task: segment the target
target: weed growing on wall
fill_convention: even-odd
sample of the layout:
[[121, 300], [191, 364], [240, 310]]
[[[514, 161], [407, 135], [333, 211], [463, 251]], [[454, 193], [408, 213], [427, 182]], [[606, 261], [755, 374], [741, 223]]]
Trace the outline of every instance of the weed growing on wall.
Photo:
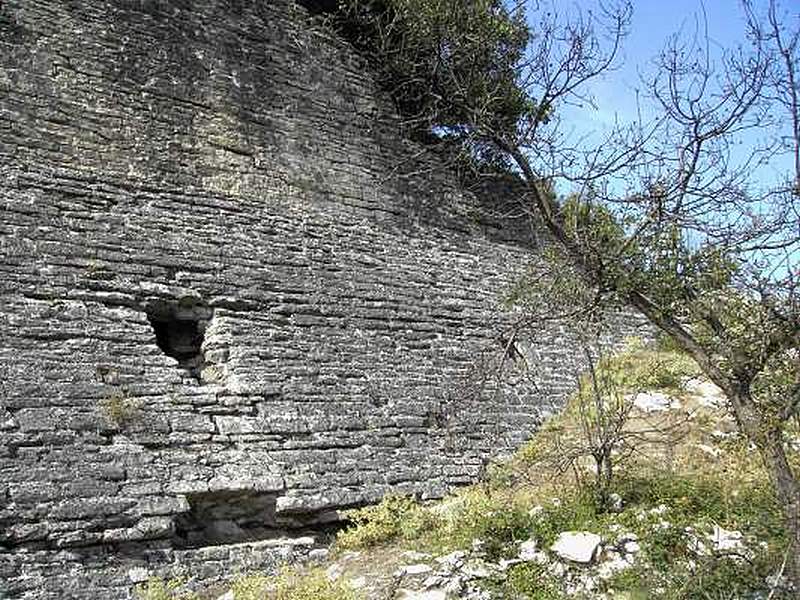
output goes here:
[[133, 399], [129, 398], [123, 390], [116, 390], [101, 400], [99, 406], [101, 412], [104, 416], [118, 427], [122, 428], [136, 418], [140, 410], [139, 404]]

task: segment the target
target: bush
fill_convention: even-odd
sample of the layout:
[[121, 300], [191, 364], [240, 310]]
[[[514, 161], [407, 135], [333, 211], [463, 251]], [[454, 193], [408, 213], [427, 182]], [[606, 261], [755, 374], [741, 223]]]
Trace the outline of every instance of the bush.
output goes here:
[[[683, 391], [683, 385], [688, 378], [700, 375], [701, 371], [693, 359], [684, 353], [647, 346], [637, 339], [632, 339], [622, 352], [600, 358], [595, 368], [596, 377], [602, 389], [608, 389], [621, 394], [630, 394], [646, 390], [651, 391], [662, 391], [679, 394]], [[579, 394], [586, 396], [592, 393], [591, 379], [585, 375], [581, 380]]]
[[184, 584], [183, 580], [177, 578], [167, 581], [156, 577], [152, 577], [144, 584], [137, 585], [134, 589], [134, 595], [139, 600], [199, 600], [199, 596], [193, 592], [180, 591], [181, 586]]
[[514, 565], [508, 569], [507, 576], [502, 580], [490, 582], [487, 586], [494, 592], [496, 597], [503, 598], [524, 598], [528, 600], [558, 600], [563, 597], [559, 590], [558, 584], [543, 566], [529, 562], [522, 564]]
[[581, 490], [564, 498], [557, 504], [546, 506], [533, 517], [532, 528], [537, 538], [543, 546], [551, 546], [560, 532], [575, 530], [588, 530], [599, 532], [604, 526], [603, 517], [599, 511], [593, 495], [590, 490]]
[[232, 589], [235, 600], [358, 600], [359, 596], [348, 584], [342, 581], [330, 581], [321, 569], [316, 569], [306, 572], [288, 568], [275, 577], [269, 577], [261, 575], [252, 575], [241, 578], [234, 582]]
[[372, 57], [384, 87], [392, 94], [400, 112], [412, 130], [427, 137], [436, 129], [458, 134], [469, 123], [474, 123], [477, 114], [484, 115], [485, 125], [498, 133], [513, 132], [521, 117], [538, 113], [517, 82], [517, 65], [528, 42], [529, 33], [523, 13], [512, 15], [501, 0], [341, 0], [335, 22], [339, 30], [367, 56]]
[[338, 534], [336, 544], [339, 548], [346, 549], [367, 548], [399, 538], [410, 539], [415, 538], [432, 526], [435, 517], [411, 498], [406, 496], [388, 495], [378, 504], [347, 512], [346, 515], [353, 525]]
[[469, 548], [475, 540], [481, 540], [490, 559], [502, 557], [510, 545], [516, 542], [528, 539], [531, 533], [533, 520], [529, 513], [525, 504], [508, 495], [498, 494], [491, 495], [477, 487], [464, 492], [458, 496], [458, 503], [448, 514], [438, 533], [441, 541], [450, 547]]

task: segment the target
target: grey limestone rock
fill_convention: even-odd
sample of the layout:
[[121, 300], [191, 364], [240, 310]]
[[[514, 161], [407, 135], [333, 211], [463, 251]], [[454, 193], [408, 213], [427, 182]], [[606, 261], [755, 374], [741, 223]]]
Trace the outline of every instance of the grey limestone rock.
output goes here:
[[[289, 543], [310, 533], [320, 542], [338, 509], [375, 502], [388, 492], [434, 497], [479, 477], [487, 460], [524, 442], [572, 388], [574, 366], [580, 357], [575, 340], [557, 326], [544, 324], [527, 356], [537, 371], [537, 386], [501, 381], [497, 390], [474, 387], [481, 358], [498, 351], [497, 333], [512, 321], [498, 300], [519, 273], [537, 260], [542, 238], [522, 223], [502, 218], [504, 198], [469, 194], [426, 151], [400, 136], [396, 115], [359, 54], [291, 0], [248, 3], [219, 0], [131, 2], [36, 0], [6, 0], [0, 4], [0, 543], [0, 597], [126, 599], [143, 573], [166, 577], [192, 575], [191, 585], [205, 587], [246, 569], [271, 569], [282, 560], [302, 560], [315, 546]], [[620, 339], [641, 329], [637, 320], [621, 316]], [[233, 513], [215, 516], [220, 503], [230, 503]]]

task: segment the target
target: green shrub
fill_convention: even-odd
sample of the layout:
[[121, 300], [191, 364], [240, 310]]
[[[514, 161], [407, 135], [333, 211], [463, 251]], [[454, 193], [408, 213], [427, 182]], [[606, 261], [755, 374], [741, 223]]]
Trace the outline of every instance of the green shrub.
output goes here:
[[[775, 563], [761, 555], [752, 560], [731, 556], [710, 557], [699, 560], [695, 569], [684, 581], [683, 585], [676, 585], [672, 598], [691, 600], [705, 600], [709, 598], [732, 599], [761, 597], [765, 591], [765, 579], [774, 572]], [[773, 599], [782, 597], [773, 594]]]
[[[785, 546], [781, 515], [778, 505], [768, 488], [762, 486], [732, 487], [730, 482], [713, 477], [669, 475], [625, 476], [617, 481], [617, 489], [625, 500], [627, 508], [615, 518], [626, 530], [638, 533], [642, 547], [639, 564], [615, 576], [607, 583], [608, 587], [629, 592], [631, 598], [656, 598], [667, 600], [758, 597], [757, 592], [764, 592], [764, 579], [778, 569]], [[725, 555], [698, 555], [693, 549], [687, 527], [691, 526], [696, 533], [690, 534], [703, 537], [715, 524], [742, 532], [746, 539], [754, 538], [766, 543], [759, 546], [747, 544], [753, 555], [749, 558]], [[649, 513], [650, 509], [662, 505], [668, 508], [663, 512]]]
[[118, 427], [123, 427], [135, 418], [139, 412], [140, 408], [136, 401], [128, 397], [124, 391], [120, 390], [116, 390], [100, 401], [100, 407], [101, 413]]
[[397, 538], [412, 539], [417, 537], [431, 526], [434, 516], [410, 497], [395, 495], [388, 495], [379, 504], [347, 512], [346, 515], [353, 525], [338, 534], [336, 543], [339, 548], [346, 549], [366, 548], [390, 541]]
[[[653, 391], [663, 391], [671, 393], [681, 393], [686, 379], [700, 375], [701, 371], [692, 358], [682, 352], [661, 350], [656, 347], [647, 346], [637, 339], [632, 339], [622, 352], [602, 357], [595, 366], [595, 372], [601, 392], [610, 392], [620, 394], [628, 394], [646, 390]], [[579, 393], [585, 401], [591, 398], [594, 390], [588, 374], [581, 378]], [[568, 411], [572, 408], [577, 401], [572, 401]]]
[[598, 511], [594, 496], [591, 491], [586, 490], [576, 492], [572, 495], [561, 499], [560, 503], [546, 506], [532, 517], [532, 527], [536, 537], [544, 547], [552, 544], [560, 532], [575, 530], [588, 530], [599, 532], [605, 527], [605, 521], [603, 517]]
[[177, 578], [166, 581], [160, 578], [152, 577], [146, 583], [137, 585], [134, 589], [135, 597], [139, 600], [199, 600], [199, 596], [193, 592], [180, 591], [181, 586], [185, 583], [182, 579]]
[[445, 521], [437, 533], [441, 542], [449, 547], [464, 548], [470, 547], [474, 540], [480, 540], [490, 558], [502, 557], [509, 546], [515, 542], [528, 539], [531, 533], [532, 519], [525, 504], [507, 495], [489, 494], [481, 488], [475, 487], [461, 493], [455, 506], [446, 516]]
[[[617, 592], [626, 592], [631, 600], [647, 599], [658, 600], [738, 600], [744, 598], [767, 598], [766, 578], [775, 573], [781, 558], [772, 553], [762, 552], [749, 559], [730, 555], [696, 557], [691, 565], [685, 561], [672, 560], [667, 564], [640, 563], [633, 567], [615, 574], [606, 584], [606, 589], [613, 589]], [[781, 590], [775, 590], [771, 598], [788, 600], [794, 596], [781, 595]]]
[[346, 583], [340, 580], [330, 581], [326, 576], [323, 570], [317, 569], [305, 572], [296, 569], [286, 568], [278, 576], [272, 577], [261, 575], [253, 575], [242, 577], [234, 582], [232, 588], [235, 600], [359, 600], [360, 596]]
[[425, 139], [435, 128], [455, 136], [465, 133], [465, 125], [479, 119], [487, 121], [480, 123], [498, 133], [514, 131], [521, 117], [547, 119], [549, 107], [538, 107], [523, 91], [517, 81], [516, 64], [523, 54], [529, 38], [529, 31], [522, 11], [510, 11], [501, 0], [341, 0], [334, 22], [342, 34], [374, 60], [381, 83], [392, 95], [410, 130]]
[[509, 568], [505, 578], [491, 581], [487, 584], [487, 588], [492, 591], [495, 597], [504, 598], [524, 598], [528, 600], [558, 600], [564, 597], [560, 592], [558, 584], [543, 566], [530, 562], [515, 565]]

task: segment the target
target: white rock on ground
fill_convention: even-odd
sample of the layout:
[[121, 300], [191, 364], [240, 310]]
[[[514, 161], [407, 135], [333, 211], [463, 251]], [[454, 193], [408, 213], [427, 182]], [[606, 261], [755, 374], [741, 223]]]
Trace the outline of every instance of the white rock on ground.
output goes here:
[[696, 444], [695, 446], [700, 450], [706, 454], [714, 458], [718, 458], [721, 454], [721, 450], [712, 446], [705, 444]]
[[718, 386], [709, 381], [701, 379], [690, 379], [685, 386], [686, 391], [687, 391], [697, 398], [698, 403], [703, 406], [711, 408], [716, 408], [724, 406], [726, 402], [725, 396]]
[[412, 576], [426, 574], [432, 572], [432, 567], [426, 564], [415, 564], [403, 566], [394, 574], [399, 577], [408, 575]]
[[519, 549], [518, 558], [523, 561], [529, 561], [534, 559], [537, 554], [538, 549], [537, 540], [528, 540], [521, 543]]
[[480, 560], [475, 561], [471, 561], [463, 566], [461, 570], [466, 577], [470, 579], [481, 579], [490, 577], [492, 574], [488, 564]]
[[459, 577], [454, 577], [447, 582], [444, 587], [444, 591], [448, 597], [456, 598], [460, 598], [464, 588], [464, 584], [463, 580]]
[[678, 399], [662, 393], [656, 392], [641, 392], [634, 397], [633, 402], [635, 407], [645, 412], [661, 412], [680, 408], [681, 404]]
[[338, 563], [334, 563], [327, 568], [325, 572], [327, 579], [332, 582], [337, 580], [341, 577], [344, 572], [344, 566]]
[[544, 507], [540, 505], [536, 505], [528, 511], [528, 515], [532, 517], [536, 517], [544, 511]]
[[614, 553], [601, 563], [600, 564], [597, 570], [597, 576], [601, 579], [608, 579], [618, 572], [630, 568], [632, 565], [632, 561], [628, 560], [623, 556], [619, 555], [618, 553]]
[[505, 572], [508, 568], [513, 566], [528, 561], [517, 558], [513, 559], [502, 559], [498, 561], [497, 566], [501, 572]]
[[602, 539], [599, 535], [589, 532], [562, 532], [550, 549], [561, 558], [574, 562], [586, 564], [591, 563], [594, 559], [600, 547]]
[[440, 564], [453, 567], [457, 567], [461, 565], [468, 554], [464, 551], [460, 550], [456, 550], [446, 555], [441, 556], [434, 559]]
[[317, 548], [310, 551], [308, 555], [310, 560], [317, 561], [323, 561], [329, 556], [330, 552], [327, 548]]
[[355, 589], [361, 589], [365, 587], [367, 583], [367, 578], [363, 576], [359, 576], [354, 578], [349, 581], [350, 586]]
[[640, 552], [641, 548], [640, 544], [634, 540], [629, 540], [624, 542], [623, 549], [626, 554], [634, 554]]
[[402, 589], [397, 592], [397, 600], [446, 600], [448, 594], [443, 590], [435, 589], [437, 590], [416, 591]]
[[715, 525], [712, 532], [707, 537], [712, 543], [716, 551], [736, 550], [740, 550], [744, 548], [743, 540], [743, 535], [740, 531], [734, 530], [727, 530]]

